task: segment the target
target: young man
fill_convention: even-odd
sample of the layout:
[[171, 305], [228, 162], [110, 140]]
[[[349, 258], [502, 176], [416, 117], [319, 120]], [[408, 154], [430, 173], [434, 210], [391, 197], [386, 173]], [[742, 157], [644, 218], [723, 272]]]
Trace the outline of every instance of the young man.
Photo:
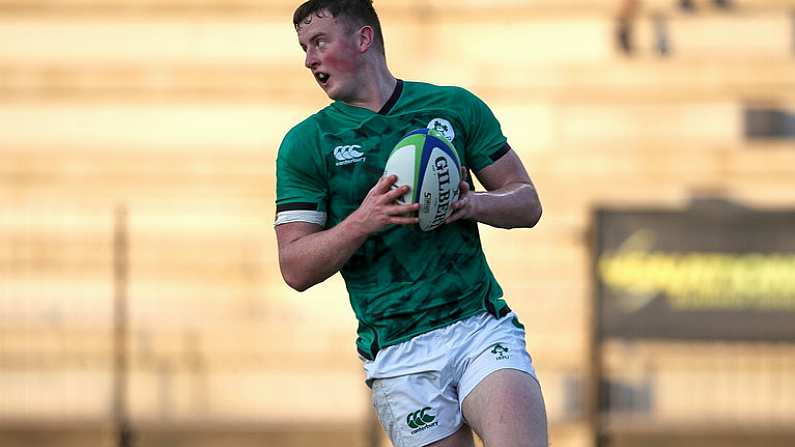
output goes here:
[[[537, 193], [519, 158], [508, 145], [493, 114], [483, 102], [464, 89], [397, 80], [387, 68], [380, 25], [370, 0], [309, 0], [296, 10], [293, 20], [300, 44], [306, 53], [305, 64], [320, 87], [334, 102], [288, 131], [277, 157], [277, 214], [275, 223], [282, 276], [291, 287], [302, 291], [341, 271], [359, 324], [357, 344], [378, 416], [395, 447], [473, 446], [472, 428], [489, 447], [548, 445], [544, 403], [531, 360], [525, 348], [523, 327], [502, 298], [502, 291], [486, 263], [478, 235], [477, 222], [504, 228], [535, 226], [542, 212]], [[470, 179], [461, 183], [461, 194], [446, 225], [427, 233], [417, 229], [416, 204], [397, 204], [396, 199], [407, 192], [407, 187], [394, 188], [395, 176], [382, 177], [385, 162], [394, 145], [409, 131], [425, 127], [437, 129], [453, 143], [466, 170], [472, 170], [488, 191], [474, 193]]]

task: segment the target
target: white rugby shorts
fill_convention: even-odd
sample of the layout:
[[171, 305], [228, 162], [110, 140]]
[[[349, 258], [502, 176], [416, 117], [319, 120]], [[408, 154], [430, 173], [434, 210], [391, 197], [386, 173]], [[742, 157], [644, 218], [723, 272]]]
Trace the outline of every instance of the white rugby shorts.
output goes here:
[[511, 312], [499, 320], [488, 313], [483, 313], [415, 337], [410, 340], [380, 350], [373, 361], [364, 361], [366, 382], [372, 389], [373, 403], [381, 423], [395, 447], [420, 447], [443, 439], [458, 431], [465, 422], [461, 409], [464, 398], [488, 375], [497, 370], [508, 368], [523, 371], [537, 380], [531, 357], [526, 350], [524, 330], [519, 325], [515, 315]]

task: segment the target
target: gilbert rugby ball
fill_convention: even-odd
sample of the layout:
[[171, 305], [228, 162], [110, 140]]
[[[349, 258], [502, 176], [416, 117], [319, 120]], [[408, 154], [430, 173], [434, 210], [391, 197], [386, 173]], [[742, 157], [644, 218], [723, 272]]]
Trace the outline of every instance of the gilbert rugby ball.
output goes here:
[[418, 129], [408, 134], [395, 146], [387, 160], [384, 175], [397, 175], [397, 180], [393, 187], [396, 188], [405, 185], [409, 185], [409, 192], [399, 198], [398, 203], [420, 203], [419, 215], [419, 228], [423, 231], [430, 231], [442, 225], [452, 212], [451, 204], [458, 199], [461, 176], [460, 171], [460, 160], [455, 148], [444, 135], [434, 129]]

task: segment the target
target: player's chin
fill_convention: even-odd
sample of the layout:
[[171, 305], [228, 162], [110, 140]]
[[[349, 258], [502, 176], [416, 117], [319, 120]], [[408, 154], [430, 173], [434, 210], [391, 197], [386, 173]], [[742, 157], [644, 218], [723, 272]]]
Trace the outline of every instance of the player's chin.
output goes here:
[[325, 85], [321, 85], [321, 87], [330, 99], [336, 101], [345, 101], [350, 99], [350, 95], [347, 94], [347, 90], [344, 88], [344, 84], [337, 83], [334, 79], [329, 79]]
[[340, 99], [339, 94], [333, 83], [334, 82], [330, 79], [324, 83], [318, 82], [319, 87], [325, 92], [330, 99], [335, 100]]
[[324, 91], [329, 99], [333, 100], [334, 101], [342, 100], [342, 98], [338, 95], [334, 94], [333, 92], [326, 89], [324, 89]]

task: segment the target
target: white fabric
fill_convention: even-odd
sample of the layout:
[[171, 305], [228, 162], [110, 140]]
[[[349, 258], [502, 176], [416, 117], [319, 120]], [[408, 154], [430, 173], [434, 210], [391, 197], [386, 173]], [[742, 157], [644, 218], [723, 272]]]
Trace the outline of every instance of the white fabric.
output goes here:
[[290, 211], [283, 211], [277, 213], [274, 226], [276, 226], [288, 223], [299, 222], [304, 222], [316, 224], [324, 227], [328, 216], [325, 212], [301, 210], [292, 210]]
[[373, 361], [364, 361], [366, 380], [373, 390], [373, 402], [382, 425], [395, 447], [419, 447], [438, 441], [455, 433], [464, 423], [461, 407], [463, 400], [485, 377], [496, 370], [508, 368], [520, 370], [536, 378], [532, 360], [526, 350], [524, 330], [512, 323], [515, 317], [513, 312], [498, 320], [489, 314], [483, 313], [416, 337], [406, 342], [382, 349]]

